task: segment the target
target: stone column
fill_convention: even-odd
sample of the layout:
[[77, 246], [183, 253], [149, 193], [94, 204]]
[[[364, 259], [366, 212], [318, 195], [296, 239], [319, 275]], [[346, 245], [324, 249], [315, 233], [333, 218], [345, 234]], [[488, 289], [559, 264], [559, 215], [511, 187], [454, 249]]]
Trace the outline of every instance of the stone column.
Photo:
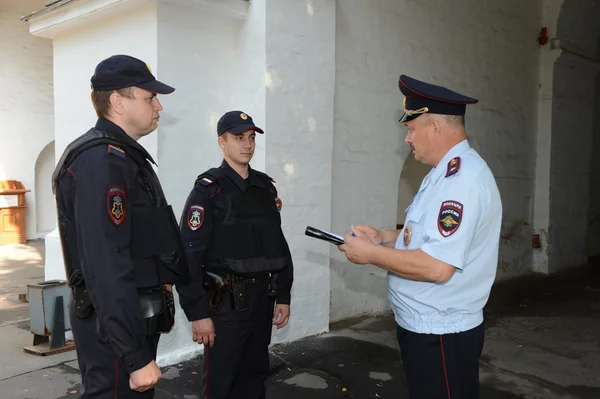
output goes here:
[[[538, 119], [537, 150], [535, 176], [535, 185], [533, 211], [534, 237], [539, 237], [540, 247], [533, 250], [533, 272], [548, 273], [550, 246], [549, 234], [550, 222], [550, 175], [552, 135], [553, 84], [555, 63], [562, 51], [557, 47], [558, 42], [553, 41], [540, 49], [540, 84], [538, 102]], [[563, 0], [544, 1], [542, 15], [542, 25], [547, 27], [549, 36], [553, 38], [557, 30], [557, 22]]]
[[330, 301], [330, 250], [338, 250], [330, 244], [306, 237], [303, 232], [308, 224], [327, 230], [331, 228], [332, 199], [332, 164], [334, 120], [335, 42], [335, 28], [336, 6], [334, 0], [266, 0], [266, 172], [276, 179], [280, 197], [283, 201], [282, 215], [285, 233], [294, 258], [295, 280], [292, 295], [292, 320], [289, 326], [274, 335], [274, 342], [292, 339], [328, 330]]

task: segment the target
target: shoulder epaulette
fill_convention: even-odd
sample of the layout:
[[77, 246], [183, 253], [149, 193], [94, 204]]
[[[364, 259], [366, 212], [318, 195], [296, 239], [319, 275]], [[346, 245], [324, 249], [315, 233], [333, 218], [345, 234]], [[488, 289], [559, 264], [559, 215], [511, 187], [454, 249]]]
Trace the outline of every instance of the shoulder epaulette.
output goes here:
[[445, 177], [449, 177], [459, 172], [461, 165], [461, 157], [455, 157], [450, 160], [447, 165], [447, 169]]
[[108, 153], [116, 156], [122, 159], [125, 159], [126, 155], [124, 150], [122, 148], [115, 146], [111, 144], [108, 144]]
[[205, 186], [206, 186], [210, 185], [214, 183], [214, 181], [206, 177], [202, 177], [197, 179], [197, 182]]
[[195, 182], [204, 186], [209, 186], [215, 183], [220, 181], [221, 176], [219, 172], [220, 172], [218, 168], [213, 168], [206, 171], [205, 171], [198, 175]]

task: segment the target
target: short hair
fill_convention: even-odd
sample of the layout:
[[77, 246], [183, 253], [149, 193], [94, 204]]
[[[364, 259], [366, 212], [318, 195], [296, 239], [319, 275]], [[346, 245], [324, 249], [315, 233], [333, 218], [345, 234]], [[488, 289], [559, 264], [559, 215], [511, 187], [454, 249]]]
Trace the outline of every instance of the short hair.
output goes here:
[[444, 115], [445, 122], [450, 125], [455, 127], [464, 128], [465, 126], [465, 119], [464, 115]]
[[110, 103], [110, 97], [114, 91], [115, 92], [124, 97], [131, 98], [135, 98], [133, 87], [121, 88], [123, 89], [100, 91], [92, 90], [91, 98], [96, 114], [100, 118], [105, 118], [109, 114], [111, 106]]

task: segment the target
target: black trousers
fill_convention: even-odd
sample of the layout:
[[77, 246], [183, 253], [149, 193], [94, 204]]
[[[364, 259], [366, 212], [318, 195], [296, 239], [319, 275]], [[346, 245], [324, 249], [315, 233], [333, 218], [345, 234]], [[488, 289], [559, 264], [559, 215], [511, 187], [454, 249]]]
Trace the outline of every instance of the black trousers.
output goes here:
[[[70, 320], [82, 381], [82, 385], [77, 398], [82, 399], [111, 399], [115, 398], [122, 399], [152, 399], [154, 395], [154, 389], [142, 393], [131, 390], [129, 384], [129, 376], [121, 366], [105, 337], [98, 334], [97, 319], [95, 311], [89, 318], [81, 319], [74, 314], [72, 297], [69, 304]], [[160, 336], [146, 339], [145, 343], [155, 357]]]
[[440, 335], [415, 333], [398, 326], [397, 331], [397, 338], [400, 346], [403, 363], [408, 382], [410, 399], [479, 399], [479, 359], [483, 348], [484, 338], [484, 328], [483, 323], [473, 329], [459, 333]]
[[273, 310], [270, 305], [268, 294], [268, 283], [246, 284], [246, 291], [248, 302], [248, 309], [244, 311], [232, 311], [230, 292], [226, 292], [220, 308], [209, 314], [214, 324], [216, 337], [213, 348], [206, 345], [203, 364], [203, 386], [202, 399], [264, 399], [266, 395], [265, 382], [268, 376], [269, 366], [268, 347], [271, 339]]

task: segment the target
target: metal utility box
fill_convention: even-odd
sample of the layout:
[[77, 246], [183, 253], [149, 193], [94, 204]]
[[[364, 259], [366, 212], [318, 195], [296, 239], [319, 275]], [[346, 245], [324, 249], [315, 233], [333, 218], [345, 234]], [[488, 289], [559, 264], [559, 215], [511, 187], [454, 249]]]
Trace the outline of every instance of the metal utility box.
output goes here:
[[63, 309], [66, 331], [70, 330], [70, 324], [67, 306], [69, 295], [69, 289], [64, 280], [52, 280], [34, 284], [27, 284], [28, 292], [30, 323], [30, 329], [32, 333], [39, 335], [50, 335], [54, 321], [54, 313], [56, 297], [63, 296]]
[[26, 210], [25, 199], [25, 194], [31, 190], [26, 190], [21, 182], [13, 180], [0, 181], [0, 245], [11, 244], [24, 244], [27, 239], [25, 229], [25, 214]]
[[35, 284], [27, 284], [28, 292], [30, 323], [30, 330], [34, 335], [33, 346], [25, 347], [26, 352], [38, 355], [45, 355], [63, 352], [73, 349], [73, 341], [65, 341], [65, 332], [71, 329], [67, 305], [69, 297], [69, 288], [64, 280], [51, 280]]

